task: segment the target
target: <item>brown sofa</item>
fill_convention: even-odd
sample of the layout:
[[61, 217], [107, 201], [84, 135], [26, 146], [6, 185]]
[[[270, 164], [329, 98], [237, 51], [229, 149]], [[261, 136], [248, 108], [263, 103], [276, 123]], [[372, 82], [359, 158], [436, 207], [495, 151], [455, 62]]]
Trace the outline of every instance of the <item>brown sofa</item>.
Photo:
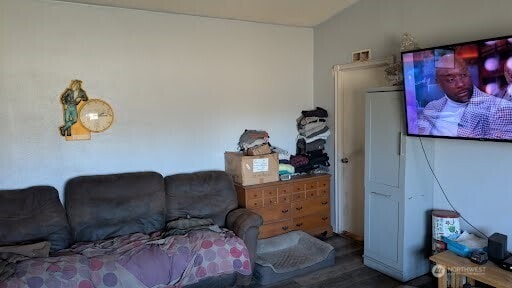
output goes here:
[[[220, 227], [226, 227], [243, 240], [248, 251], [251, 267], [254, 266], [258, 228], [262, 223], [262, 217], [246, 209], [238, 208], [236, 194], [231, 178], [224, 171], [205, 171], [199, 172], [173, 175], [165, 177], [155, 172], [143, 172], [75, 177], [67, 182], [65, 188], [65, 208], [61, 205], [56, 188], [46, 186], [39, 186], [16, 190], [0, 190], [0, 246], [47, 240], [51, 243], [51, 251], [54, 253], [77, 242], [93, 242], [133, 233], [149, 234], [163, 229], [168, 221], [180, 218], [209, 218]], [[235, 273], [203, 279], [186, 287], [228, 287], [236, 285], [249, 285], [250, 277]]]

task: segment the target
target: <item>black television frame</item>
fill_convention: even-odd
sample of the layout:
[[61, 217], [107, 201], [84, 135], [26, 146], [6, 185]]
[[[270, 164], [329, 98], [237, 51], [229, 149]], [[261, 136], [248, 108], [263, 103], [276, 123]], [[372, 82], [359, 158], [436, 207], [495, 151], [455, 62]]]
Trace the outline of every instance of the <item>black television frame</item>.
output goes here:
[[450, 136], [446, 136], [425, 134], [410, 134], [407, 107], [407, 103], [406, 88], [405, 81], [406, 81], [404, 65], [404, 54], [439, 49], [454, 49], [454, 46], [461, 46], [492, 41], [505, 40], [512, 39], [512, 34], [509, 35], [499, 36], [488, 38], [480, 39], [469, 41], [456, 43], [438, 46], [417, 49], [405, 51], [401, 51], [400, 59], [402, 64], [402, 71], [403, 103], [404, 119], [405, 123], [406, 133], [407, 136], [420, 137], [442, 139], [468, 140], [484, 142], [503, 142], [512, 143], [512, 139], [477, 138], [475, 137]]

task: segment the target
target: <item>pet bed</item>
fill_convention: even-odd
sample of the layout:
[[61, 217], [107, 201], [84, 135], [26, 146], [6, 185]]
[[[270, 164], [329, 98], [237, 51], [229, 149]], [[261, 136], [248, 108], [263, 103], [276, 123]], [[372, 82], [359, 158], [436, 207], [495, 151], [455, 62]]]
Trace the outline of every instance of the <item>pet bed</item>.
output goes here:
[[334, 249], [331, 245], [316, 238], [302, 231], [293, 231], [288, 233], [266, 239], [258, 240], [256, 264], [253, 276], [259, 284], [266, 285], [308, 273], [323, 268], [334, 265], [335, 261], [335, 253]]

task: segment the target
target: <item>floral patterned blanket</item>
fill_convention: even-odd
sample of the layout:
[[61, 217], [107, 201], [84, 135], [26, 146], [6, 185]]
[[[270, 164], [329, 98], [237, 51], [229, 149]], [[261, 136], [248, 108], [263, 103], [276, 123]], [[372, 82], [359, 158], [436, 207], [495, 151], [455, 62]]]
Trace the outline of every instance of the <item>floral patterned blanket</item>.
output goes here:
[[160, 232], [156, 232], [150, 235], [139, 233], [121, 236], [96, 242], [78, 243], [68, 249], [62, 250], [54, 257], [30, 259], [17, 263], [15, 275], [4, 282], [0, 282], [0, 288], [14, 288], [23, 287], [36, 288], [45, 287], [49, 288], [62, 287], [78, 288], [109, 287], [129, 288], [138, 287], [180, 287], [197, 282], [202, 279], [207, 277], [236, 272], [245, 275], [251, 274], [248, 251], [243, 241], [231, 232], [219, 233], [207, 230], [197, 230], [187, 234], [166, 237]]

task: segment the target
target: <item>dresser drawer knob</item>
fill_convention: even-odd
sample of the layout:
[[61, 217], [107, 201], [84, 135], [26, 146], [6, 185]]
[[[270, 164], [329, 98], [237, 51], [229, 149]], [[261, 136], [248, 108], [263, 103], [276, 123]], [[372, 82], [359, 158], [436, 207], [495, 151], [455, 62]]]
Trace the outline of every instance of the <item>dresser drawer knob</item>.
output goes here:
[[296, 207], [296, 210], [299, 211], [303, 209], [302, 205], [301, 207]]
[[285, 213], [286, 213], [290, 210], [287, 209], [285, 209], [280, 212]]
[[327, 221], [328, 217], [322, 217], [321, 219], [325, 221], [326, 219]]
[[282, 230], [287, 230], [290, 228], [288, 226], [284, 226], [283, 225]]
[[321, 203], [323, 205], [327, 205], [329, 203], [326, 201]]
[[299, 227], [303, 225], [303, 223], [297, 223], [296, 226]]

